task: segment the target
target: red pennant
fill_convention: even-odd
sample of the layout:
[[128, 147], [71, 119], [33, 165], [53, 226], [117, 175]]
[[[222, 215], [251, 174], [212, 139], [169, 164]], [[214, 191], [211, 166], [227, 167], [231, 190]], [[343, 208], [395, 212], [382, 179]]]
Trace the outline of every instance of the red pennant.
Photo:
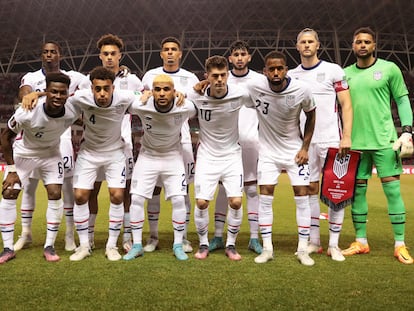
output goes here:
[[352, 204], [354, 197], [356, 182], [356, 175], [360, 159], [361, 152], [355, 151], [351, 151], [344, 157], [340, 159], [338, 152], [338, 148], [328, 148], [328, 151], [323, 170], [322, 182], [320, 198], [322, 202], [335, 210], [338, 210], [344, 208], [348, 205]]

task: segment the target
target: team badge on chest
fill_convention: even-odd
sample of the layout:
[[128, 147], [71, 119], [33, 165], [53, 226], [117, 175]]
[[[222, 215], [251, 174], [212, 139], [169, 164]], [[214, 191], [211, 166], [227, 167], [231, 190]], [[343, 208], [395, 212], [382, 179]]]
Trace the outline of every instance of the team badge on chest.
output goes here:
[[286, 98], [286, 102], [287, 106], [292, 107], [295, 105], [295, 95], [287, 95]]
[[373, 77], [375, 81], [376, 79], [376, 81], [381, 80], [383, 75], [381, 71], [377, 71], [373, 73]]

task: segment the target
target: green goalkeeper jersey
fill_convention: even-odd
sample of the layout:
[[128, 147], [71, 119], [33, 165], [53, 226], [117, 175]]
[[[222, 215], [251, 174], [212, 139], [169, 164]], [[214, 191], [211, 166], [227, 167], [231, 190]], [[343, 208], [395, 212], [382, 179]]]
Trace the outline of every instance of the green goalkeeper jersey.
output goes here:
[[409, 94], [401, 72], [397, 65], [392, 62], [381, 59], [376, 59], [375, 63], [371, 66], [367, 68], [359, 68], [354, 64], [345, 68], [345, 71], [349, 86], [352, 101], [353, 111], [352, 144], [352, 149], [361, 150], [374, 150], [390, 148], [393, 142], [397, 139], [397, 135], [391, 112], [391, 100]]

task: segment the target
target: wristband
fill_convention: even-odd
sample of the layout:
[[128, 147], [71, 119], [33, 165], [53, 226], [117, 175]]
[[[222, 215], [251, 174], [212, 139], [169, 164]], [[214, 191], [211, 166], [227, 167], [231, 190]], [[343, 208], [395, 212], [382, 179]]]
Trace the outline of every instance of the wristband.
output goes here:
[[13, 173], [17, 172], [16, 168], [14, 164], [10, 165], [7, 165], [6, 168], [8, 173]]
[[412, 134], [412, 126], [406, 125], [404, 126], [402, 126], [402, 133], [407, 133]]

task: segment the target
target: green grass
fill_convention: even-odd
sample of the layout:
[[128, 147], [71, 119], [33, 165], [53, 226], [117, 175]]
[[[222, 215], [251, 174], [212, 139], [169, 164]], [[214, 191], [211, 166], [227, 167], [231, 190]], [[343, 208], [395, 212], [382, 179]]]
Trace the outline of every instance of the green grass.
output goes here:
[[[160, 224], [160, 250], [130, 262], [109, 262], [104, 256], [104, 246], [107, 238], [108, 198], [106, 187], [102, 188], [100, 196], [100, 213], [98, 217], [96, 231], [96, 249], [92, 256], [80, 262], [69, 262], [70, 253], [64, 251], [64, 229], [60, 232], [55, 246], [62, 259], [59, 263], [47, 263], [42, 257], [42, 248], [45, 236], [45, 192], [43, 188], [38, 189], [38, 206], [35, 213], [33, 238], [34, 242], [30, 248], [19, 251], [16, 259], [0, 267], [0, 310], [352, 310], [407, 310], [413, 308], [414, 286], [414, 266], [401, 265], [393, 256], [393, 238], [387, 214], [385, 199], [377, 179], [373, 178], [368, 189], [368, 197], [370, 208], [368, 227], [368, 236], [371, 248], [371, 254], [352, 257], [341, 263], [333, 261], [325, 255], [312, 255], [316, 263], [314, 267], [306, 267], [299, 264], [294, 255], [297, 240], [293, 194], [287, 178], [284, 174], [276, 190], [274, 206], [275, 212], [274, 230], [275, 260], [263, 265], [256, 265], [253, 260], [256, 255], [246, 250], [249, 236], [246, 214], [238, 241], [238, 249], [243, 257], [242, 262], [230, 262], [223, 252], [212, 252], [206, 261], [195, 260], [192, 256], [185, 262], [176, 261], [171, 250], [172, 242], [171, 209], [169, 204], [163, 203]], [[414, 245], [414, 207], [412, 191], [414, 182], [414, 176], [402, 176], [402, 190], [407, 209], [406, 241], [408, 245]], [[345, 248], [355, 237], [348, 207], [339, 246]], [[325, 249], [328, 238], [327, 221], [321, 221], [321, 239]], [[189, 238], [195, 247], [198, 240], [193, 221], [190, 226]], [[20, 221], [16, 226], [15, 240], [20, 231]], [[145, 226], [144, 239], [149, 235]], [[210, 221], [210, 234], [214, 224]]]

